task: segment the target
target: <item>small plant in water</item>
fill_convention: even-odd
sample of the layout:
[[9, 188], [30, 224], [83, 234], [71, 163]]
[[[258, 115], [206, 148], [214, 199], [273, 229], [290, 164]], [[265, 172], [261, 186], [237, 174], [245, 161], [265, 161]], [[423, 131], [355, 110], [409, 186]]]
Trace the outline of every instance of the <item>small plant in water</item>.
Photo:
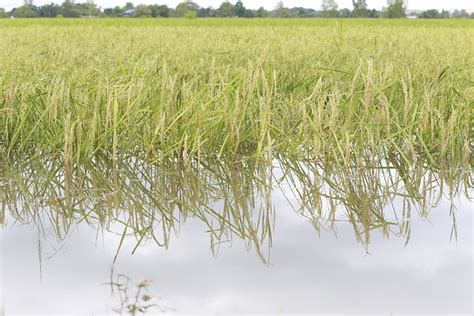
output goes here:
[[127, 276], [122, 274], [115, 275], [112, 270], [110, 283], [108, 283], [111, 287], [111, 292], [114, 297], [117, 293], [120, 300], [120, 307], [113, 310], [121, 315], [144, 315], [152, 309], [156, 308], [160, 309], [158, 305], [153, 303], [154, 298], [148, 294], [148, 288], [152, 282], [151, 280], [144, 280], [137, 283]]

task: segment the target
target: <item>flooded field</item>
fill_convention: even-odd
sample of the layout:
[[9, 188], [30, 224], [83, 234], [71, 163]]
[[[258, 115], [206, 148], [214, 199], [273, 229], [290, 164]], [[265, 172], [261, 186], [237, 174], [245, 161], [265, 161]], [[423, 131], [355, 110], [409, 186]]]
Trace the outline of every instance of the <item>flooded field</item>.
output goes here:
[[[470, 313], [472, 309], [472, 242], [473, 226], [472, 205], [467, 187], [470, 173], [462, 170], [438, 171], [423, 165], [402, 169], [389, 162], [375, 159], [355, 161], [349, 169], [330, 163], [308, 163], [274, 159], [272, 163], [243, 162], [226, 164], [215, 161], [200, 161], [187, 165], [174, 161], [150, 165], [133, 157], [114, 167], [110, 159], [96, 158], [89, 165], [66, 172], [61, 161], [43, 160], [29, 161], [27, 167], [17, 162], [3, 165], [0, 198], [4, 227], [2, 231], [2, 295], [5, 314], [69, 313], [112, 314], [128, 311], [120, 302], [131, 300], [140, 281], [151, 280], [145, 300], [136, 306], [155, 304], [148, 312], [204, 313], [383, 313]], [[126, 286], [131, 298], [124, 300], [123, 291]]]
[[3, 19], [0, 23], [0, 227], [1, 242], [0, 314], [136, 315], [158, 313], [260, 313], [385, 314], [473, 314], [473, 178], [474, 22], [448, 18], [444, 21], [288, 19]]

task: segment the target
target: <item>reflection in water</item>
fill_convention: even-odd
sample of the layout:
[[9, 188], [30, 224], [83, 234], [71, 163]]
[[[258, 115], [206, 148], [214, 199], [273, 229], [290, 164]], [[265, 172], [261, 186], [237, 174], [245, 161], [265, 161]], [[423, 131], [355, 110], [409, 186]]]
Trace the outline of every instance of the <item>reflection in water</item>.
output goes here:
[[99, 228], [110, 231], [121, 223], [120, 234], [124, 237], [134, 237], [137, 241], [135, 249], [144, 241], [152, 239], [160, 246], [168, 247], [171, 233], [179, 231], [179, 225], [189, 217], [197, 218], [208, 226], [212, 249], [218, 244], [235, 236], [242, 238], [249, 246], [254, 245], [260, 255], [261, 245], [271, 234], [273, 211], [270, 201], [271, 174], [266, 174], [270, 170], [256, 164], [244, 163], [234, 165], [214, 164], [212, 168], [203, 163], [186, 165], [170, 162], [149, 166], [136, 159], [124, 160], [121, 165], [113, 167], [105, 160], [96, 160], [86, 167], [81, 167], [70, 173], [64, 171], [61, 164], [54, 161], [38, 162], [26, 168], [19, 174], [11, 173], [11, 169], [5, 170], [8, 178], [2, 185], [2, 219], [6, 211], [17, 221], [24, 223], [31, 223], [41, 228], [45, 220], [50, 221], [55, 230], [55, 234], [58, 239], [64, 239], [71, 227], [80, 222], [86, 222]]
[[[350, 222], [358, 241], [368, 248], [373, 230], [381, 231], [385, 235], [403, 236], [409, 242], [413, 212], [423, 217], [444, 198], [453, 201], [462, 194], [468, 197], [471, 173], [463, 169], [441, 170], [432, 169], [423, 161], [411, 166], [394, 156], [389, 159], [365, 158], [344, 163], [320, 161], [316, 162], [295, 161], [282, 158], [271, 162], [240, 161], [226, 163], [221, 160], [197, 160], [191, 163], [184, 163], [180, 160], [169, 160], [151, 164], [135, 158], [122, 159], [117, 166], [108, 159], [98, 156], [87, 164], [67, 169], [61, 159], [37, 159], [23, 163], [9, 161], [1, 163], [0, 196], [1, 209], [0, 218], [3, 224], [9, 216], [16, 222], [33, 224], [41, 234], [45, 222], [53, 228], [57, 240], [65, 239], [71, 228], [84, 222], [92, 226], [121, 236], [115, 260], [126, 238], [134, 238], [136, 242], [132, 253], [148, 240], [153, 240], [159, 246], [168, 247], [172, 236], [189, 217], [197, 219], [207, 226], [213, 252], [217, 251], [219, 245], [235, 238], [243, 239], [248, 248], [253, 248], [265, 262], [271, 246], [275, 217], [273, 195], [276, 190], [291, 200], [298, 200], [291, 205], [295, 211], [308, 219], [317, 231], [336, 231], [338, 221]], [[452, 237], [456, 236], [455, 205], [452, 201], [451, 214], [453, 226]]]
[[152, 283], [152, 280], [147, 280], [138, 281], [132, 280], [129, 276], [122, 274], [115, 274], [113, 270], [111, 272], [110, 282], [106, 285], [110, 286], [112, 296], [117, 296], [119, 300], [119, 306], [113, 310], [120, 315], [142, 315], [154, 310], [158, 310], [163, 313], [168, 311], [172, 311], [172, 309], [163, 307], [157, 304], [157, 300], [149, 292], [149, 288]]
[[[469, 207], [469, 197], [472, 180], [470, 171], [457, 167], [437, 169], [422, 161], [412, 164], [393, 156], [388, 159], [364, 158], [346, 162], [328, 161], [296, 161], [282, 157], [270, 163], [247, 160], [196, 160], [191, 163], [171, 160], [149, 163], [133, 157], [118, 160], [120, 164], [115, 165], [106, 157], [97, 156], [86, 165], [67, 168], [61, 159], [6, 159], [0, 156], [0, 215], [6, 237], [3, 261], [12, 275], [6, 275], [4, 283], [7, 311], [52, 313], [76, 310], [82, 313], [105, 310], [146, 307], [147, 299], [133, 303], [133, 289], [127, 294], [132, 301], [122, 305], [100, 305], [109, 297], [94, 288], [107, 281], [108, 267], [115, 255], [117, 270], [138, 279], [149, 278], [157, 282], [157, 287], [149, 293], [163, 293], [167, 298], [159, 307], [170, 306], [179, 311], [222, 312], [296, 312], [358, 312], [365, 298], [372, 297], [371, 305], [364, 304], [364, 312], [395, 310], [405, 311], [466, 311], [472, 306], [468, 275], [472, 264], [472, 245], [469, 241], [469, 212], [456, 212]], [[462, 245], [458, 248], [442, 244], [448, 238], [440, 226], [432, 227], [419, 221], [420, 217], [434, 219], [438, 224], [446, 220], [439, 212], [451, 217], [452, 238], [456, 238], [456, 214], [465, 217], [460, 221]], [[45, 259], [41, 246], [52, 234], [52, 239], [60, 241], [61, 246], [54, 249], [44, 270], [44, 283], [38, 283], [36, 263], [31, 260], [39, 252], [40, 262]], [[358, 256], [349, 235], [353, 235], [373, 256]], [[397, 238], [379, 240], [381, 235], [400, 237], [400, 243], [411, 241], [409, 249], [398, 249], [393, 241]], [[202, 233], [203, 227], [210, 239], [210, 248], [215, 254], [222, 249], [217, 261], [201, 248], [209, 243]], [[38, 247], [30, 251], [32, 230], [40, 235]], [[89, 247], [99, 235], [103, 234], [104, 246]], [[242, 251], [242, 247], [254, 250], [262, 261], [273, 265], [263, 265], [253, 254]], [[326, 231], [339, 235], [338, 244], [327, 237]], [[24, 296], [35, 301], [25, 307], [20, 304]], [[123, 291], [126, 277], [114, 282]], [[401, 305], [389, 298], [395, 296], [407, 304]], [[60, 303], [52, 299], [59, 293], [63, 296]], [[235, 245], [232, 249], [219, 247], [224, 243]], [[18, 287], [30, 281], [29, 289]], [[322, 237], [315, 240], [314, 230]], [[438, 212], [429, 212], [439, 206]], [[289, 206], [294, 212], [285, 212]]]

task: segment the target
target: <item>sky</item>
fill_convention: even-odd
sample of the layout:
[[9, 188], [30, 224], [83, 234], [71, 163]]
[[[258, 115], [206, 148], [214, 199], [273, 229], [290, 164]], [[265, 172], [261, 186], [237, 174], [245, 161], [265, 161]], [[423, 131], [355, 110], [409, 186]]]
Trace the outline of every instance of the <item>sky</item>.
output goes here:
[[[412, 10], [441, 9], [446, 9], [450, 10], [457, 9], [465, 9], [469, 11], [474, 11], [474, 0], [409, 0], [408, 8]], [[182, 0], [94, 0], [100, 7], [112, 7], [118, 5], [123, 5], [128, 1], [138, 4], [165, 4], [171, 7], [175, 7]], [[321, 0], [287, 0], [283, 3], [288, 7], [295, 7], [300, 6], [310, 8], [319, 9], [321, 5]], [[273, 9], [279, 0], [243, 0], [246, 7], [256, 9], [262, 6], [268, 9]], [[0, 0], [0, 7], [8, 9], [19, 6], [23, 3], [23, 0]], [[224, 0], [194, 0], [201, 6], [207, 7], [209, 6], [218, 7]], [[386, 0], [367, 0], [369, 7], [380, 9], [386, 5]], [[40, 5], [53, 2], [62, 4], [63, 0], [34, 0], [35, 4]], [[352, 7], [352, 0], [336, 0], [340, 7]], [[76, 0], [76, 2], [85, 2], [85, 0]], [[235, 3], [235, 0], [230, 1]]]

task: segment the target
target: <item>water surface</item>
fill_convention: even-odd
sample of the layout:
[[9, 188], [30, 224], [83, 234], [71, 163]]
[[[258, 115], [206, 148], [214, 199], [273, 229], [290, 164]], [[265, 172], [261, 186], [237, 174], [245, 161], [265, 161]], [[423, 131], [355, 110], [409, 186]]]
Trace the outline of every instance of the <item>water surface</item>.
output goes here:
[[4, 226], [1, 231], [2, 273], [0, 290], [5, 314], [114, 314], [120, 306], [117, 290], [111, 295], [110, 273], [127, 275], [133, 283], [148, 279], [153, 281], [148, 292], [160, 309], [149, 310], [155, 313], [162, 311], [182, 313], [404, 313], [473, 313], [472, 234], [473, 228], [472, 203], [469, 199], [463, 172], [444, 172], [413, 166], [405, 170], [381, 161], [357, 163], [352, 168], [339, 168], [326, 164], [274, 161], [272, 165], [246, 162], [228, 164], [201, 162], [185, 166], [175, 162], [150, 165], [133, 158], [116, 167], [99, 159], [86, 166], [68, 172], [60, 162], [40, 161], [23, 168], [13, 164], [4, 167], [0, 194]]

